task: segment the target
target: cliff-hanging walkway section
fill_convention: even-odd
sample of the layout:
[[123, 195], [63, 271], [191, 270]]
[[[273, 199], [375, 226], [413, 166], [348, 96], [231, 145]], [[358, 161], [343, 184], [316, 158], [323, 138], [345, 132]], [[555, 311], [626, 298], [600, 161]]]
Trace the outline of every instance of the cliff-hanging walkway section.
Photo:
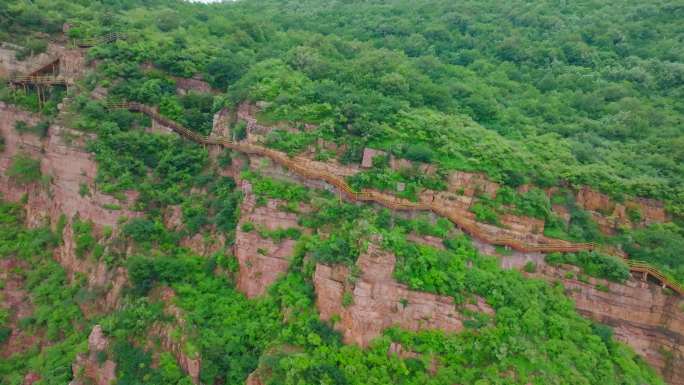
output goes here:
[[[493, 245], [504, 246], [522, 252], [541, 252], [545, 253], [589, 251], [599, 248], [595, 243], [574, 243], [562, 240], [548, 239], [548, 243], [533, 243], [525, 240], [508, 237], [499, 237], [485, 230], [480, 223], [464, 216], [463, 213], [448, 209], [437, 203], [415, 202], [371, 189], [364, 189], [360, 191], [354, 191], [348, 184], [343, 177], [321, 170], [311, 168], [303, 159], [291, 158], [285, 153], [250, 143], [236, 142], [226, 137], [204, 136], [186, 128], [176, 122], [161, 115], [153, 108], [139, 103], [131, 102], [129, 103], [112, 103], [107, 105], [108, 109], [127, 109], [134, 112], [141, 112], [177, 133], [185, 138], [204, 145], [217, 145], [247, 154], [268, 157], [273, 161], [300, 176], [309, 179], [322, 180], [334, 187], [348, 199], [352, 201], [376, 203], [393, 210], [406, 210], [429, 211], [439, 216], [447, 218], [463, 231], [482, 241]], [[684, 287], [666, 277], [655, 268], [644, 262], [624, 259], [631, 272], [640, 274], [644, 280], [651, 277], [664, 287], [669, 288], [680, 295], [684, 295]]]
[[77, 41], [76, 45], [81, 48], [89, 48], [98, 45], [104, 44], [108, 44], [114, 42], [118, 40], [127, 40], [127, 35], [123, 33], [117, 32], [112, 32], [98, 37], [85, 39]]

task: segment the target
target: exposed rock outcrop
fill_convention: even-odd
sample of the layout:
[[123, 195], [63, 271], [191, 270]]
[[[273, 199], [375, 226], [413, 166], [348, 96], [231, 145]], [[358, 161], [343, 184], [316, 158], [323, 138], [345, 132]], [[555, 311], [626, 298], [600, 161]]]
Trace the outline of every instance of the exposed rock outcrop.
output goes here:
[[246, 122], [247, 141], [253, 142], [257, 142], [274, 129], [274, 127], [270, 127], [259, 124], [257, 120], [256, 115], [259, 109], [256, 105], [248, 103], [243, 103], [238, 106], [237, 113], [237, 120]]
[[89, 384], [100, 385], [111, 385], [116, 378], [116, 362], [106, 358], [109, 345], [109, 341], [104, 334], [100, 325], [95, 325], [90, 334], [88, 340], [88, 352], [85, 354], [78, 354], [75, 361], [72, 365], [72, 370], [74, 379], [68, 385], [85, 385]]
[[[17, 202], [26, 199], [27, 224], [30, 228], [45, 225], [56, 225], [63, 214], [68, 221], [63, 231], [63, 245], [56, 249], [55, 258], [72, 277], [76, 273], [82, 273], [86, 275], [91, 286], [108, 289], [104, 304], [109, 309], [115, 306], [118, 295], [126, 279], [124, 269], [109, 270], [104, 264], [90, 259], [81, 259], [76, 256], [71, 219], [77, 215], [83, 220], [92, 222], [95, 233], [101, 233], [105, 227], [115, 228], [121, 215], [131, 218], [141, 214], [125, 208], [136, 199], [137, 195], [131, 192], [125, 194], [126, 201], [122, 202], [111, 196], [100, 193], [94, 183], [97, 167], [92, 155], [84, 149], [88, 136], [76, 131], [53, 125], [49, 127], [47, 137], [42, 139], [30, 133], [20, 134], [15, 129], [16, 122], [23, 121], [32, 126], [41, 121], [38, 116], [0, 102], [0, 112], [4, 118], [0, 122], [0, 134], [5, 140], [5, 149], [0, 155], [0, 192], [6, 200]], [[26, 185], [18, 184], [6, 175], [14, 157], [18, 154], [23, 154], [39, 160], [43, 180]]]
[[474, 196], [478, 194], [484, 194], [491, 197], [494, 198], [499, 187], [498, 183], [491, 182], [483, 173], [473, 173], [458, 171], [450, 174], [448, 178], [448, 190], [452, 192], [456, 192], [466, 196]]
[[[297, 214], [280, 210], [279, 206], [284, 202], [277, 200], [268, 200], [265, 206], [258, 206], [249, 182], [243, 180], [242, 187], [245, 196], [240, 210], [241, 216], [236, 233], [234, 253], [239, 263], [239, 270], [237, 288], [248, 297], [252, 298], [263, 294], [270, 285], [287, 270], [296, 241], [290, 239], [285, 239], [280, 242], [261, 237], [255, 229], [262, 228], [268, 231], [280, 229], [299, 228]], [[244, 231], [243, 226], [248, 223], [254, 226], [254, 230]]]
[[0, 76], [4, 77], [17, 74], [27, 75], [35, 72], [39, 74], [43, 73], [54, 72], [62, 77], [71, 83], [82, 74], [85, 67], [85, 50], [78, 48], [69, 48], [63, 45], [55, 43], [49, 43], [47, 47], [46, 52], [31, 56], [23, 60], [16, 60], [16, 54], [22, 47], [6, 43], [0, 44]]
[[364, 148], [363, 152], [362, 157], [361, 167], [367, 169], [373, 167], [373, 161], [375, 157], [387, 157], [387, 152], [380, 150], [369, 148]]
[[[568, 295], [573, 299], [579, 312], [590, 318], [613, 327], [616, 338], [628, 344], [650, 364], [658, 370], [671, 385], [684, 385], [684, 300], [678, 297], [665, 294], [660, 286], [636, 279], [631, 279], [622, 284], [615, 283], [590, 277], [584, 282], [577, 279], [577, 268], [569, 266], [555, 267], [540, 263], [533, 275], [548, 280], [557, 280], [562, 282]], [[567, 274], [574, 271], [576, 274]]]
[[14, 269], [22, 269], [28, 267], [25, 262], [12, 259], [0, 259], [0, 280], [3, 284], [0, 287], [0, 309], [5, 309], [9, 311], [9, 316], [7, 324], [2, 326], [8, 327], [11, 331], [7, 340], [0, 345], [0, 357], [8, 357], [16, 353], [22, 352], [38, 343], [40, 339], [40, 335], [24, 332], [19, 327], [19, 320], [30, 316], [33, 312], [33, 307], [29, 297], [29, 293], [25, 290], [23, 277], [19, 274], [13, 273]]
[[176, 329], [178, 328], [182, 329], [185, 325], [185, 320], [183, 311], [172, 302], [175, 296], [174, 291], [167, 287], [161, 287], [151, 294], [152, 297], [157, 297], [164, 302], [164, 313], [172, 317], [173, 322], [156, 322], [150, 329], [150, 335], [158, 338], [163, 349], [172, 353], [183, 371], [187, 374], [196, 385], [200, 384], [200, 380], [201, 358], [198, 356], [192, 356], [187, 353], [185, 349], [186, 339], [182, 332], [179, 338], [174, 338], [177, 334]]
[[198, 74], [190, 78], [174, 77], [174, 79], [176, 82], [176, 89], [178, 94], [184, 95], [190, 92], [203, 93], [210, 93], [213, 91], [211, 87], [207, 82], [203, 80], [201, 74]]
[[259, 376], [255, 370], [254, 372], [250, 373], [250, 374], [247, 378], [245, 385], [264, 385], [264, 384]]
[[[451, 297], [410, 290], [407, 286], [395, 281], [392, 275], [396, 263], [395, 256], [371, 243], [367, 251], [361, 254], [356, 264], [361, 275], [357, 278], [351, 277], [349, 269], [343, 265], [331, 266], [317, 264], [314, 276], [314, 284], [317, 297], [316, 301], [322, 320], [329, 320], [338, 315], [339, 320], [334, 327], [341, 332], [345, 342], [366, 346], [372, 339], [377, 337], [387, 328], [395, 325], [408, 330], [439, 329], [449, 332], [457, 332], [463, 329], [464, 318], [457, 309]], [[480, 299], [477, 305], [471, 305], [472, 310], [492, 314], [493, 310]]]
[[620, 226], [631, 226], [634, 219], [629, 217], [629, 211], [637, 212], [640, 219], [634, 224], [643, 225], [647, 225], [653, 223], [664, 222], [669, 219], [662, 202], [650, 199], [640, 198], [629, 200], [624, 203], [617, 203], [612, 200], [605, 194], [593, 190], [587, 187], [583, 187], [577, 191], [576, 196], [577, 204], [581, 207], [594, 213], [593, 217], [601, 224], [605, 227], [614, 229]]
[[23, 47], [9, 43], [3, 42], [0, 45], [0, 77], [7, 77], [16, 74], [23, 74], [27, 73], [33, 69], [48, 64], [54, 60], [54, 58], [50, 52], [46, 52], [31, 56], [23, 60], [17, 60], [16, 55]]

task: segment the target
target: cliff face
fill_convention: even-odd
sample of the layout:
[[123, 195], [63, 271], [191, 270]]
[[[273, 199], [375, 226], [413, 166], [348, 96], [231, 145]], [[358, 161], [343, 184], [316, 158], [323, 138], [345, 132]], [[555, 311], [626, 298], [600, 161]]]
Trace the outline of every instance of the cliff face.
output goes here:
[[[513, 252], [509, 255], [500, 257], [503, 268], [521, 269], [529, 262], [535, 263], [536, 268], [534, 273], [525, 273], [529, 276], [563, 284], [567, 295], [574, 300], [578, 311], [588, 318], [613, 327], [615, 337], [629, 345], [663, 376], [672, 385], [684, 385], [684, 299], [664, 293], [661, 287], [654, 283], [641, 280], [641, 277], [633, 277], [622, 284], [588, 277], [581, 282], [578, 278], [581, 269], [571, 265], [553, 266], [546, 264], [543, 253], [523, 253]], [[475, 243], [479, 250], [488, 254], [495, 254], [494, 248], [488, 245]]]
[[[316, 301], [322, 320], [329, 320], [338, 315], [340, 320], [334, 327], [343, 333], [345, 342], [366, 346], [373, 338], [377, 337], [386, 329], [392, 326], [398, 326], [407, 330], [439, 329], [449, 332], [457, 332], [463, 329], [463, 316], [456, 309], [451, 297], [410, 290], [407, 286], [396, 282], [392, 275], [396, 261], [394, 255], [372, 244], [359, 258], [356, 265], [360, 272], [359, 278], [351, 277], [348, 267], [339, 265], [333, 267], [321, 264], [317, 264], [314, 276], [314, 284], [316, 291]], [[477, 305], [466, 305], [470, 310], [492, 314], [493, 310], [479, 298]]]
[[88, 384], [101, 385], [111, 385], [116, 379], [116, 363], [109, 359], [103, 359], [99, 356], [106, 357], [106, 353], [109, 346], [109, 341], [104, 335], [100, 325], [95, 325], [90, 334], [88, 340], [88, 352], [77, 355], [75, 362], [71, 365], [74, 379], [68, 385], [84, 385]]
[[[102, 234], [104, 227], [117, 228], [118, 217], [125, 216], [131, 218], [141, 214], [125, 208], [136, 199], [136, 194], [132, 192], [125, 194], [127, 198], [126, 202], [121, 202], [110, 196], [98, 192], [94, 183], [97, 167], [92, 155], [85, 150], [85, 143], [88, 137], [82, 133], [55, 125], [50, 126], [46, 138], [40, 138], [32, 134], [20, 134], [14, 128], [17, 121], [23, 121], [30, 125], [40, 122], [39, 116], [0, 103], [0, 134], [5, 140], [5, 149], [0, 155], [0, 192], [6, 200], [17, 202], [26, 198], [27, 226], [32, 227], [47, 225], [55, 226], [63, 214], [67, 220], [63, 233], [63, 245], [56, 249], [54, 257], [72, 277], [76, 273], [82, 273], [86, 275], [92, 287], [107, 288], [103, 308], [110, 309], [115, 306], [120, 291], [126, 281], [125, 270], [121, 268], [113, 270], [109, 269], [103, 264], [88, 258], [79, 258], [75, 252], [75, 245], [71, 220], [77, 215], [82, 221], [92, 221], [95, 234]], [[24, 154], [40, 161], [40, 167], [43, 180], [26, 185], [20, 185], [6, 175], [16, 154]], [[86, 187], [88, 194], [80, 194]], [[110, 207], [123, 207], [117, 210]]]
[[29, 295], [24, 286], [25, 285], [23, 277], [19, 274], [14, 273], [14, 269], [23, 269], [28, 266], [25, 262], [12, 259], [0, 259], [0, 281], [3, 283], [0, 287], [0, 309], [4, 309], [8, 311], [9, 315], [8, 322], [5, 326], [11, 329], [11, 333], [6, 341], [0, 345], [0, 359], [5, 358], [30, 348], [40, 340], [41, 336], [33, 333], [29, 333], [23, 330], [19, 326], [19, 321], [24, 318], [31, 316], [33, 312], [33, 307]]
[[181, 333], [180, 337], [176, 338], [176, 328], [181, 328], [185, 325], [184, 312], [173, 303], [173, 298], [176, 296], [173, 290], [167, 287], [162, 287], [157, 292], [152, 294], [153, 297], [159, 297], [164, 303], [164, 313], [172, 318], [174, 322], [157, 322], [151, 327], [150, 334], [155, 337], [158, 338], [163, 349], [173, 354], [182, 370], [191, 378], [194, 384], [200, 384], [200, 376], [201, 360], [199, 356], [190, 356], [184, 349], [186, 341], [186, 337]]
[[[578, 311], [589, 318], [613, 327], [616, 338], [628, 344], [664, 377], [672, 385], [684, 385], [684, 300], [678, 297], [665, 294], [658, 285], [637, 279], [629, 279], [624, 285], [597, 279], [589, 278], [587, 283], [574, 278], [569, 278], [568, 272], [579, 270], [572, 267], [555, 267], [542, 264], [538, 266], [534, 276], [553, 281], [557, 280], [562, 282], [568, 295], [575, 301]], [[605, 286], [608, 290], [597, 288], [599, 284]]]
[[[96, 165], [90, 154], [83, 149], [87, 135], [57, 126], [50, 127], [47, 138], [42, 139], [30, 134], [21, 135], [14, 130], [16, 121], [25, 121], [30, 125], [38, 123], [39, 117], [0, 103], [0, 133], [6, 142], [5, 149], [0, 155], [0, 190], [6, 199], [19, 202], [26, 193], [29, 225], [56, 224], [63, 213], [68, 221], [63, 233], [64, 244], [55, 252], [55, 257], [71, 275], [80, 272], [87, 276], [91, 285], [108, 288], [103, 307], [110, 309], [116, 306], [118, 295], [126, 280], [125, 269], [108, 269], [103, 263], [76, 257], [71, 218], [77, 215], [83, 220], [91, 220], [98, 234], [106, 226], [116, 228], [119, 216], [134, 217], [141, 214], [126, 209], [135, 199], [135, 193], [127, 193], [127, 203], [98, 192], [93, 182], [96, 174]], [[395, 325], [412, 330], [435, 328], [454, 332], [462, 329], [463, 316], [455, 309], [451, 298], [413, 291], [393, 280], [394, 256], [372, 246], [360, 257], [357, 266], [361, 272], [359, 278], [350, 277], [349, 268], [317, 265], [314, 280], [321, 318], [328, 320], [339, 314], [340, 320], [335, 327], [344, 334], [345, 341], [364, 346], [386, 328]], [[581, 312], [591, 318], [614, 327], [616, 337], [626, 342], [662, 373], [671, 384], [684, 384], [684, 323], [681, 300], [664, 294], [658, 287], [650, 283], [632, 280], [622, 285], [593, 280], [587, 283], [565, 277], [566, 270], [543, 265], [543, 255], [514, 253], [502, 261], [505, 267], [521, 268], [529, 260], [536, 261], [538, 268], [535, 275], [545, 279], [562, 281]], [[238, 288], [250, 297], [261, 295], [271, 283], [287, 270], [295, 241], [288, 240], [278, 243], [262, 237], [255, 231], [246, 232], [237, 228], [235, 253], [240, 265]], [[248, 222], [273, 230], [279, 228], [297, 227], [297, 215], [279, 210], [280, 201], [271, 200], [264, 206], [258, 206], [248, 183], [241, 183], [246, 195], [242, 208], [241, 224]], [[24, 186], [16, 184], [5, 175], [12, 158], [20, 152], [40, 160], [42, 174], [51, 177], [45, 181]], [[199, 377], [199, 361], [182, 355], [181, 345], [171, 339], [172, 329], [162, 328], [156, 331], [165, 348], [175, 353], [181, 365], [194, 379]], [[644, 220], [665, 220], [664, 213], [652, 202], [640, 202]], [[585, 191], [579, 202], [588, 208], [598, 209], [609, 201]], [[262, 167], [256, 157], [251, 165], [275, 176], [299, 180], [277, 166]], [[518, 232], [534, 233], [538, 223], [526, 222], [512, 225]], [[242, 163], [236, 162], [227, 175], [237, 176]], [[491, 309], [481, 302], [473, 310], [490, 313]], [[88, 186], [89, 195], [78, 194], [82, 185]], [[595, 288], [598, 283], [609, 287], [608, 293]], [[110, 210], [105, 207], [114, 204], [124, 207], [120, 210]], [[626, 208], [615, 205], [612, 212], [625, 212]], [[468, 203], [457, 199], [453, 204], [464, 205]], [[310, 182], [311, 187], [319, 187], [323, 185]], [[428, 243], [438, 244], [437, 240], [427, 239]], [[481, 245], [491, 253], [493, 248]]]
[[[277, 200], [268, 200], [265, 206], [257, 206], [255, 195], [251, 191], [251, 185], [246, 181], [242, 181], [242, 188], [245, 196], [240, 209], [241, 216], [236, 233], [234, 253], [239, 263], [239, 270], [237, 288], [248, 297], [252, 298], [263, 294], [266, 290], [276, 279], [287, 271], [296, 241], [291, 239], [285, 239], [279, 242], [260, 236], [257, 229], [262, 228], [268, 231], [291, 228], [299, 228], [297, 214], [282, 211], [277, 208], [283, 203]], [[253, 225], [255, 229], [248, 231], [242, 230], [247, 223]]]

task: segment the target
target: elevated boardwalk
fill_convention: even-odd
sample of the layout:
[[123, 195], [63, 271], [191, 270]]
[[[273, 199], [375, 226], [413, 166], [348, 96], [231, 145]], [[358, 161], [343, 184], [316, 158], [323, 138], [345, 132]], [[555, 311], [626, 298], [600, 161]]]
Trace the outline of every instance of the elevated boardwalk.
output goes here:
[[114, 32], [98, 37], [80, 40], [75, 43], [80, 48], [88, 48], [103, 44], [108, 44], [114, 42], [118, 40], [126, 40], [128, 35], [121, 33], [117, 32]]
[[45, 86], [62, 85], [66, 85], [67, 81], [63, 78], [59, 76], [51, 75], [25, 75], [23, 76], [17, 76], [10, 78], [9, 83], [15, 85], [38, 85]]
[[[490, 244], [508, 247], [521, 252], [573, 252], [594, 250], [599, 247], [593, 243], [574, 243], [561, 240], [549, 239], [547, 243], [533, 243], [525, 240], [508, 237], [499, 237], [486, 231], [480, 223], [466, 217], [462, 213], [446, 209], [439, 204], [422, 202], [414, 202], [385, 193], [370, 189], [355, 191], [347, 183], [343, 177], [317, 169], [312, 169], [303, 159], [293, 158], [284, 153], [258, 145], [233, 141], [229, 138], [200, 135], [161, 115], [154, 108], [138, 103], [117, 103], [107, 105], [111, 109], [127, 109], [131, 111], [144, 113], [161, 124], [168, 127], [185, 138], [204, 145], [219, 145], [243, 153], [267, 157], [297, 174], [308, 179], [322, 180], [333, 186], [350, 201], [367, 202], [376, 203], [394, 210], [408, 210], [429, 211], [448, 219], [465, 232], [474, 237]], [[662, 274], [654, 267], [644, 262], [624, 259], [631, 272], [640, 276], [645, 280], [649, 277], [680, 295], [684, 294], [684, 287]]]

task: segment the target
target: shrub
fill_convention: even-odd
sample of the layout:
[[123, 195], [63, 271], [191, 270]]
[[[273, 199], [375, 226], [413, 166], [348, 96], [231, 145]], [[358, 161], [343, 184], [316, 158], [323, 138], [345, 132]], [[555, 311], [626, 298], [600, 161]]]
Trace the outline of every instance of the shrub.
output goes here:
[[76, 244], [75, 251], [76, 255], [80, 258], [82, 258], [88, 253], [92, 250], [96, 243], [96, 240], [92, 234], [93, 226], [92, 222], [88, 221], [82, 221], [76, 217], [73, 221], [73, 228], [75, 244]]
[[31, 133], [36, 135], [42, 138], [46, 136], [50, 125], [50, 123], [46, 121], [42, 121], [33, 126], [29, 126], [25, 121], [17, 121], [15, 124], [15, 130], [20, 133]]
[[233, 130], [233, 140], [238, 141], [244, 140], [247, 136], [247, 126], [246, 122], [241, 120], [234, 125]]
[[498, 224], [499, 222], [498, 214], [493, 208], [488, 205], [478, 202], [471, 206], [470, 211], [476, 215], [476, 219], [479, 221], [492, 224]]
[[629, 269], [624, 262], [615, 257], [605, 255], [595, 252], [588, 252], [584, 251], [576, 253], [551, 253], [546, 256], [546, 261], [552, 264], [560, 264], [562, 263], [575, 265], [581, 267], [584, 273], [595, 277], [602, 278], [617, 282], [623, 282], [630, 276]]
[[642, 216], [640, 211], [639, 210], [639, 209], [632, 207], [630, 207], [626, 209], [628, 217], [629, 218], [631, 222], [637, 223], [641, 221], [642, 220]]
[[39, 39], [31, 38], [27, 38], [23, 44], [24, 48], [16, 52], [15, 56], [17, 60], [23, 60], [31, 56], [37, 55], [46, 51], [47, 49], [47, 41]]
[[349, 292], [345, 291], [343, 295], [342, 302], [342, 306], [346, 308], [352, 305], [354, 301], [353, 299], [353, 295]]
[[0, 326], [0, 344], [2, 344], [9, 339], [10, 334], [11, 336], [12, 330], [10, 327]]
[[8, 176], [20, 184], [27, 184], [38, 181], [41, 177], [40, 165], [40, 161], [25, 154], [16, 154], [13, 158], [7, 173]]
[[232, 165], [232, 151], [229, 149], [225, 148], [217, 158], [219, 166], [223, 167], [227, 167], [231, 165]]
[[431, 162], [435, 156], [435, 152], [431, 149], [429, 145], [421, 143], [413, 144], [408, 146], [404, 154], [405, 157], [410, 160], [427, 163]]
[[87, 184], [85, 183], [81, 183], [79, 186], [79, 195], [82, 197], [89, 196], [90, 194], [89, 188]]

